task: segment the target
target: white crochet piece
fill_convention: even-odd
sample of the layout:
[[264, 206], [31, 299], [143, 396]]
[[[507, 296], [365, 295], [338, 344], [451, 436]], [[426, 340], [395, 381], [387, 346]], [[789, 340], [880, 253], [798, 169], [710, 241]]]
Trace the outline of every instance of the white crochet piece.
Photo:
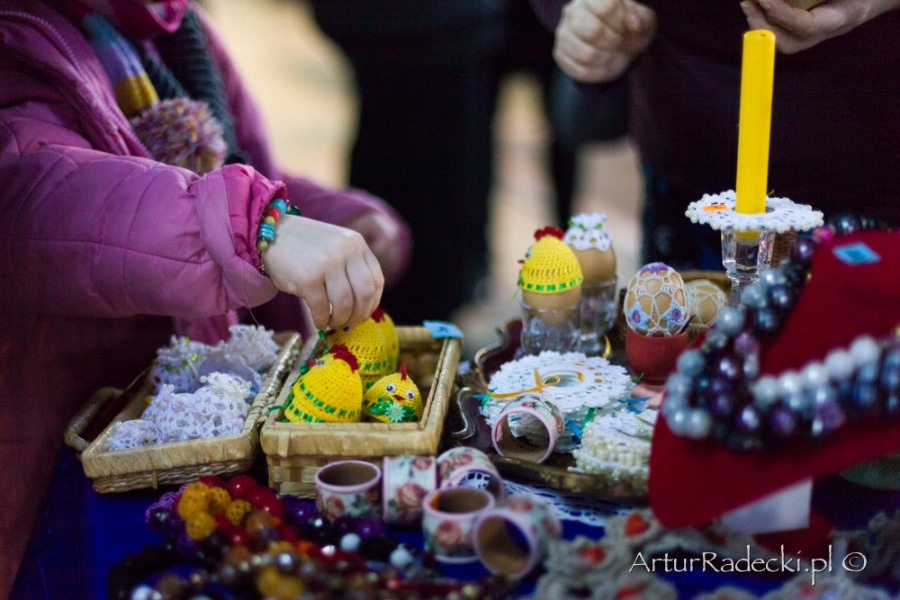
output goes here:
[[[712, 195], [706, 194], [698, 201], [690, 203], [685, 214], [692, 222], [710, 225], [715, 230], [723, 231], [730, 228], [736, 231], [759, 230], [773, 230], [780, 234], [790, 230], [803, 231], [823, 225], [823, 212], [812, 209], [809, 205], [796, 204], [787, 198], [766, 197], [766, 212], [747, 214], [735, 211], [736, 197], [733, 189], [719, 194]], [[722, 210], [713, 210], [714, 205], [724, 205]]]
[[[517, 360], [506, 363], [493, 375], [488, 386], [491, 396], [482, 406], [481, 411], [492, 428], [503, 408], [515, 395], [529, 391], [538, 391], [557, 406], [564, 417], [566, 426], [559, 442], [558, 451], [565, 452], [577, 447], [576, 432], [571, 428], [570, 423], [580, 424], [586, 416], [589, 409], [603, 406], [616, 399], [629, 397], [634, 384], [624, 367], [610, 364], [608, 360], [600, 357], [590, 357], [578, 352], [560, 353], [553, 351], [545, 351], [537, 355], [527, 355]], [[515, 436], [523, 436], [534, 444], [546, 444], [548, 440], [546, 429], [535, 419], [521, 419], [510, 423], [510, 429]]]
[[177, 393], [171, 385], [165, 385], [158, 395], [154, 397], [143, 413], [142, 418], [155, 424], [159, 431], [159, 443], [172, 442], [240, 433], [249, 410], [246, 400], [251, 391], [251, 383], [224, 373], [214, 373], [207, 377], [201, 378], [201, 382], [206, 384], [194, 393]]
[[159, 438], [159, 431], [155, 424], [145, 419], [135, 419], [133, 420], [119, 422], [115, 424], [112, 433], [107, 441], [107, 450], [120, 450], [156, 444]]
[[235, 325], [229, 328], [232, 337], [226, 342], [220, 342], [219, 346], [224, 347], [224, 352], [258, 372], [265, 371], [275, 362], [280, 347], [273, 339], [274, 332], [261, 326]]
[[566, 244], [580, 251], [587, 250], [593, 248], [605, 253], [609, 248], [612, 242], [609, 231], [605, 224], [608, 215], [599, 213], [583, 213], [572, 216], [569, 221], [569, 228], [562, 239]]
[[198, 342], [192, 341], [186, 337], [180, 337], [172, 336], [169, 346], [158, 349], [156, 358], [153, 363], [151, 375], [159, 390], [168, 384], [177, 392], [192, 392], [199, 387], [199, 375], [197, 367], [200, 362], [205, 359], [210, 349], [208, 345]]

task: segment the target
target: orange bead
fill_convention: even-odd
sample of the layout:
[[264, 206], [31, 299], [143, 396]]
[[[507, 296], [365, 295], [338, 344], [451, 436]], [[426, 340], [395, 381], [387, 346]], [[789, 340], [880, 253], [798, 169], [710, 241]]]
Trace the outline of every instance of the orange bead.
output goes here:
[[276, 208], [269, 208], [264, 211], [263, 216], [266, 217], [270, 217], [274, 219], [274, 222], [276, 222], [282, 217], [281, 211]]
[[246, 517], [245, 528], [251, 534], [259, 530], [273, 527], [272, 516], [263, 511], [255, 511]]
[[245, 516], [252, 508], [249, 502], [242, 499], [232, 500], [225, 509], [225, 516], [236, 526], [240, 526], [242, 523]]
[[181, 497], [178, 504], [178, 512], [181, 517], [186, 520], [193, 514], [197, 512], [206, 512], [208, 509], [208, 500], [204, 497], [202, 498], [195, 495], [190, 495], [186, 497]]
[[228, 492], [223, 488], [215, 487], [217, 488], [211, 488], [208, 493], [209, 509], [213, 515], [219, 515], [225, 513], [231, 501], [231, 498]]
[[211, 533], [216, 527], [215, 519], [208, 511], [196, 511], [187, 518], [185, 522], [185, 528], [189, 537], [194, 540], [201, 540]]

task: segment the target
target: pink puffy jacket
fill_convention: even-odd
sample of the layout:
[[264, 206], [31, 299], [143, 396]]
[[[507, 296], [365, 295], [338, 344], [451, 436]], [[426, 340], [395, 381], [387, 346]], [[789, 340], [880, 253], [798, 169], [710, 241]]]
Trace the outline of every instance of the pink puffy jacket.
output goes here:
[[[0, 0], [0, 286], [0, 441], [0, 599], [7, 594], [48, 482], [66, 422], [93, 390], [106, 385], [124, 386], [147, 365], [174, 332], [210, 343], [222, 338], [237, 308], [258, 306], [276, 297], [274, 285], [259, 273], [254, 238], [261, 212], [274, 194], [285, 194], [308, 217], [339, 224], [366, 211], [383, 211], [397, 218], [384, 203], [356, 191], [332, 192], [303, 179], [285, 177], [275, 168], [263, 133], [262, 121], [218, 39], [210, 33], [224, 78], [240, 147], [250, 156], [253, 167], [232, 165], [203, 176], [152, 161], [117, 106], [108, 77], [80, 31], [48, 5], [36, 0]], [[279, 293], [279, 300], [253, 313], [272, 328], [301, 327], [299, 303]]]

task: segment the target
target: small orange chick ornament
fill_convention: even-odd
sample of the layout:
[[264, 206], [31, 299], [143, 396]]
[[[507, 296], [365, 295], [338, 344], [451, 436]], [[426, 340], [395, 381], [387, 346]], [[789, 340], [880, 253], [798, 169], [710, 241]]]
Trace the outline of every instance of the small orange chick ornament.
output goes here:
[[398, 372], [384, 377], [374, 384], [365, 394], [363, 400], [363, 415], [372, 419], [388, 423], [411, 422], [417, 421], [422, 417], [423, 407], [421, 394], [417, 386], [407, 374], [406, 364], [402, 363]]
[[343, 345], [333, 345], [327, 354], [311, 362], [308, 369], [300, 375], [292, 385], [283, 414], [288, 421], [316, 423], [325, 422], [353, 422], [361, 420], [363, 387], [359, 372], [357, 358]]
[[339, 329], [327, 331], [324, 338], [325, 343], [328, 347], [339, 344], [347, 347], [359, 361], [359, 373], [363, 383], [364, 391], [369, 389], [379, 379], [390, 372], [388, 368], [389, 358], [385, 337], [381, 326], [371, 317], [352, 327], [344, 326]]

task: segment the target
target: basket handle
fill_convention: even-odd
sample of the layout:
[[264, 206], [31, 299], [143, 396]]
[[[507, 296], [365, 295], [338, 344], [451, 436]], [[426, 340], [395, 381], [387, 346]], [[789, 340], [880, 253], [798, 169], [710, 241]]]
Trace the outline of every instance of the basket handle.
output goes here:
[[64, 439], [66, 444], [79, 452], [83, 452], [89, 446], [90, 442], [85, 440], [81, 436], [99, 410], [111, 400], [121, 395], [123, 390], [113, 387], [104, 387], [95, 391], [70, 421], [66, 429]]

